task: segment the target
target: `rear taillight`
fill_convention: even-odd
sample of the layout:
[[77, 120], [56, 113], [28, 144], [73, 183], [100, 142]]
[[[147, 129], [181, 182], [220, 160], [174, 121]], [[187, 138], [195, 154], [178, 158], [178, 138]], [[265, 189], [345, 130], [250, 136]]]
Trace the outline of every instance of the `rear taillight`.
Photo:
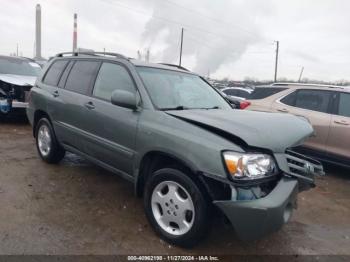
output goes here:
[[251, 105], [252, 104], [248, 101], [241, 101], [240, 104], [240, 109], [244, 109]]

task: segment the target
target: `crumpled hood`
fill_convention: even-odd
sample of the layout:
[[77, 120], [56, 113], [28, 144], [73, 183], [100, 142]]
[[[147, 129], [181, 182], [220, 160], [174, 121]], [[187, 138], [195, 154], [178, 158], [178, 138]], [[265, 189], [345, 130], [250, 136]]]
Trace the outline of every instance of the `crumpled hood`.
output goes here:
[[16, 75], [12, 74], [0, 74], [0, 79], [1, 81], [20, 86], [26, 86], [31, 85], [29, 86], [34, 86], [36, 79], [36, 77], [34, 76]]
[[231, 135], [239, 140], [243, 140], [248, 146], [269, 149], [276, 153], [280, 152], [283, 153], [287, 148], [301, 144], [303, 141], [313, 133], [313, 128], [306, 120], [293, 115], [282, 113], [272, 113], [241, 110], [192, 110], [170, 111], [165, 111], [169, 114], [218, 134], [227, 134]]

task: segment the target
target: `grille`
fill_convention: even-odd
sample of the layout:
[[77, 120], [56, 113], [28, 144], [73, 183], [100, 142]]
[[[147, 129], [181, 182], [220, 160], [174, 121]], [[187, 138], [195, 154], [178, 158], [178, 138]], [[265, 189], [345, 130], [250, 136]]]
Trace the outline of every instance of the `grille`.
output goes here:
[[319, 175], [321, 176], [325, 174], [323, 170], [323, 166], [320, 162], [316, 160], [295, 152], [287, 149], [286, 153], [286, 157], [288, 165], [290, 172], [290, 174], [299, 177], [306, 177], [312, 179], [313, 179], [314, 175]]

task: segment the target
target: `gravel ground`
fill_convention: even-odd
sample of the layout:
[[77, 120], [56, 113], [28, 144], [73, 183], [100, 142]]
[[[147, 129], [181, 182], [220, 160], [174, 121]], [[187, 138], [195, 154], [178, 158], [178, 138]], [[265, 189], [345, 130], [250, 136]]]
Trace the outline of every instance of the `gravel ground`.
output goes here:
[[214, 254], [218, 255], [231, 254], [319, 254], [335, 254], [350, 255], [350, 171], [331, 166], [327, 167], [327, 177], [317, 180], [318, 188], [299, 194], [298, 207], [291, 221], [280, 231], [258, 241], [252, 242], [242, 242], [237, 239], [232, 228], [219, 221], [215, 221], [211, 234], [192, 250], [182, 249], [169, 245], [157, 237], [150, 227], [143, 212], [142, 200], [133, 195], [133, 185], [119, 177], [89, 163], [76, 155], [68, 154], [59, 165], [49, 165], [40, 160], [37, 154], [31, 128], [25, 120], [19, 119], [11, 121], [1, 119], [0, 127], [0, 254], [147, 254]]

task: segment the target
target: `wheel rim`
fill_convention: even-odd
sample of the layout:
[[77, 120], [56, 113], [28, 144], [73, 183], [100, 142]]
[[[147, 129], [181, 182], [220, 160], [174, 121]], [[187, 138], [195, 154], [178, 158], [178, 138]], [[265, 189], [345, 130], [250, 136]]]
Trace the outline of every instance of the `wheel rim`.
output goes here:
[[161, 228], [168, 233], [172, 235], [182, 235], [188, 232], [192, 228], [194, 221], [195, 215], [195, 211], [192, 199], [190, 195], [184, 187], [177, 183], [173, 181], [163, 181], [154, 188], [152, 195], [151, 202], [153, 215], [156, 221]]
[[41, 125], [38, 131], [38, 147], [40, 152], [43, 156], [47, 156], [50, 152], [51, 148], [51, 137], [49, 129], [46, 125]]

